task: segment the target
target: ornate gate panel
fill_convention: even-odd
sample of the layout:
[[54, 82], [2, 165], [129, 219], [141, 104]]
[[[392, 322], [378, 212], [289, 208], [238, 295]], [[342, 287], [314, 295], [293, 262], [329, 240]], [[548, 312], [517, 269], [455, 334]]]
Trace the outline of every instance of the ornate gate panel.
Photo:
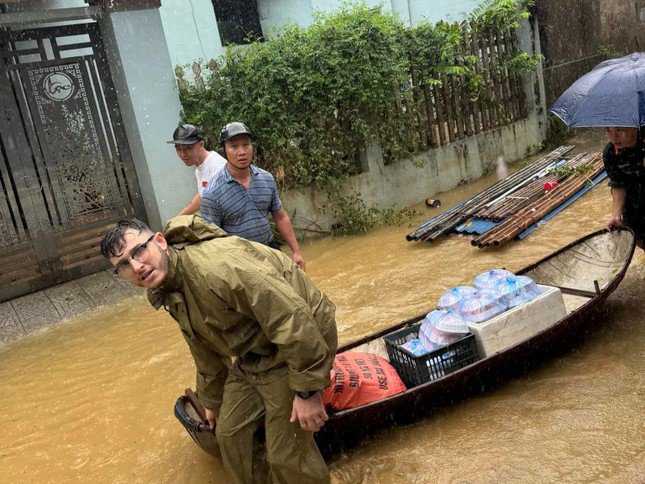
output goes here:
[[3, 87], [0, 93], [0, 179], [2, 186], [0, 197], [0, 301], [95, 271], [107, 265], [97, 251], [101, 235], [117, 218], [135, 215], [145, 217], [133, 166], [97, 24], [89, 21], [78, 24], [27, 30], [1, 31], [0, 46], [3, 60], [0, 64], [0, 81]]

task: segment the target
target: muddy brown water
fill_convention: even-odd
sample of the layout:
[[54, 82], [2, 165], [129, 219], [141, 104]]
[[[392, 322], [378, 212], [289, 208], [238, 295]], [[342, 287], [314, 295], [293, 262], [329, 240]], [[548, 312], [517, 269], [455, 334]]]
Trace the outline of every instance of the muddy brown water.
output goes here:
[[[638, 250], [624, 281], [595, 317], [604, 319], [603, 324], [572, 349], [552, 359], [525, 376], [510, 380], [493, 390], [430, 415], [409, 426], [387, 428], [330, 462], [333, 482], [642, 482], [645, 474], [644, 373], [645, 256]], [[172, 415], [172, 406], [185, 387], [194, 386], [194, 371], [190, 355], [174, 323], [163, 311], [155, 312], [142, 297], [129, 299], [0, 348], [0, 482], [150, 482], [223, 483], [229, 481], [220, 462], [197, 448]], [[582, 235], [601, 227], [611, 207], [606, 183], [599, 186], [525, 240], [496, 250], [478, 250], [459, 237], [446, 238], [432, 245], [404, 241], [411, 226], [381, 227], [364, 236], [318, 240], [302, 246], [311, 279], [336, 303], [341, 342], [347, 342], [432, 308], [444, 289], [471, 282], [475, 274], [492, 267], [520, 268]], [[491, 176], [439, 195], [445, 208], [477, 192], [495, 180]], [[421, 206], [418, 223], [437, 213]]]

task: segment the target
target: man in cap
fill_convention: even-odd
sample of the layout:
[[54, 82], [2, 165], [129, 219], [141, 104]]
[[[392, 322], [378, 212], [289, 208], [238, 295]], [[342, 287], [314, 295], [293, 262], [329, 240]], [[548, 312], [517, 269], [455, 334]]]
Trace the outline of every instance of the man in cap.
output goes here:
[[[101, 252], [115, 267], [115, 272], [136, 286], [147, 288], [149, 301], [157, 309], [164, 307], [177, 322], [195, 362], [197, 391], [211, 428], [217, 429], [217, 436], [225, 467], [237, 483], [274, 482], [329, 482], [329, 473], [313, 438], [313, 433], [321, 428], [327, 419], [320, 391], [330, 385], [330, 373], [337, 346], [335, 307], [314, 285], [289, 257], [264, 245], [228, 235], [196, 214], [171, 218], [162, 233], [154, 233], [137, 219], [120, 220], [101, 241]], [[257, 435], [264, 435], [267, 443], [263, 446]]]
[[270, 212], [278, 231], [292, 250], [292, 258], [304, 271], [306, 267], [290, 219], [282, 205], [274, 177], [268, 172], [251, 164], [254, 155], [251, 132], [243, 123], [233, 122], [226, 125], [220, 132], [220, 144], [226, 155], [226, 167], [212, 181], [202, 195], [201, 212], [204, 219], [220, 227], [231, 235], [235, 235], [279, 249], [279, 245], [275, 243], [268, 218]]
[[197, 182], [197, 193], [191, 201], [178, 215], [187, 215], [192, 214], [198, 211], [200, 207], [202, 193], [210, 181], [226, 164], [226, 160], [215, 151], [209, 151], [205, 149], [205, 138], [201, 130], [195, 126], [188, 124], [184, 124], [175, 129], [172, 140], [166, 142], [175, 145], [175, 149], [178, 156], [184, 163], [187, 166], [195, 168], [195, 175]]

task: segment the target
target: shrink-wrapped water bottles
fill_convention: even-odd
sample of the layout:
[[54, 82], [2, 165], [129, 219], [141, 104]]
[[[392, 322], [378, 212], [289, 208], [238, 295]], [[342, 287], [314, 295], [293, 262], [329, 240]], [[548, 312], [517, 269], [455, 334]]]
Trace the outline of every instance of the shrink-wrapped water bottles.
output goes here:
[[474, 287], [478, 290], [482, 291], [483, 290], [485, 291], [492, 288], [496, 286], [505, 278], [510, 275], [514, 275], [512, 273], [504, 269], [490, 269], [490, 270], [478, 275], [475, 279], [474, 283]]
[[435, 310], [427, 314], [421, 325], [419, 332], [419, 338], [423, 347], [430, 351], [434, 350], [453, 343], [463, 338], [465, 334], [469, 332], [466, 321], [458, 314], [451, 310], [441, 309], [443, 310]]
[[408, 351], [415, 356], [422, 356], [430, 352], [421, 342], [420, 338], [409, 338], [402, 344], [400, 346]]
[[497, 297], [485, 291], [477, 291], [472, 295], [463, 299], [458, 309], [458, 313], [467, 321], [476, 323], [484, 321], [493, 317], [503, 312], [506, 308], [505, 304]]
[[489, 292], [500, 299], [508, 308], [511, 308], [523, 304], [540, 295], [540, 291], [535, 282], [530, 278], [526, 276], [519, 276], [509, 275], [501, 280], [499, 284], [490, 289]]
[[455, 311], [458, 309], [459, 305], [464, 298], [472, 295], [476, 290], [475, 288], [468, 286], [457, 286], [447, 291], [443, 294], [439, 300], [439, 307], [449, 310]]

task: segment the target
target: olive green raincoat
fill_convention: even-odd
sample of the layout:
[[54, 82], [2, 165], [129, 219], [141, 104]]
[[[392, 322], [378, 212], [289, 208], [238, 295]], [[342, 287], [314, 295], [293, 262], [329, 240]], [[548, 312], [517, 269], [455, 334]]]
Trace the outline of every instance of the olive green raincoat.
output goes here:
[[[266, 420], [268, 458], [274, 480], [325, 481], [328, 476], [311, 435], [302, 431], [298, 423], [288, 424], [294, 391], [320, 390], [329, 385], [331, 368], [337, 345], [335, 306], [313, 284], [289, 257], [266, 246], [237, 237], [229, 237], [219, 228], [206, 222], [198, 215], [176, 217], [168, 222], [164, 232], [168, 245], [168, 274], [162, 288], [148, 291], [150, 303], [157, 309], [164, 306], [178, 323], [195, 361], [197, 372], [197, 389], [200, 400], [207, 408], [218, 412], [224, 401], [217, 432], [225, 464], [238, 482], [252, 482], [257, 475], [249, 462], [251, 440], [260, 419]], [[276, 447], [271, 441], [281, 442], [285, 439], [298, 442], [293, 449], [289, 443]], [[230, 379], [231, 356], [237, 357]], [[280, 455], [279, 447], [284, 447], [285, 456]], [[270, 411], [279, 400], [278, 409]], [[309, 472], [308, 461], [315, 469]], [[245, 410], [241, 402], [249, 403]], [[270, 420], [275, 428], [269, 429]]]

